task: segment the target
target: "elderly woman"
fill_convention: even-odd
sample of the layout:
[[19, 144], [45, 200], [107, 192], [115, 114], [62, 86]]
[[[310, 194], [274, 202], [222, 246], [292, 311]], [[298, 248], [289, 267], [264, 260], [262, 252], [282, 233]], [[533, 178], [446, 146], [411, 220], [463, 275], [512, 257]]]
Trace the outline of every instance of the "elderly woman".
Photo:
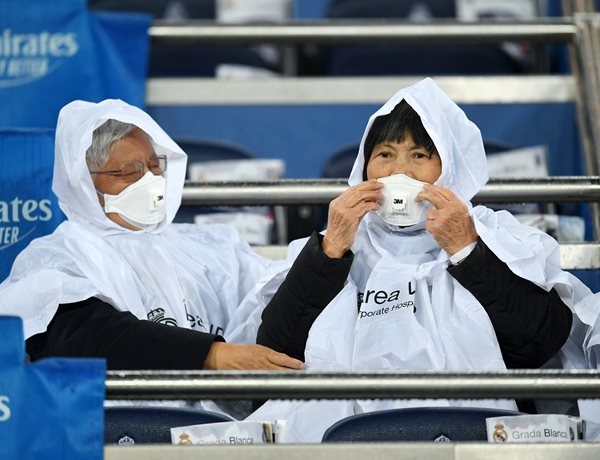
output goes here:
[[[286, 266], [273, 268], [242, 307], [250, 312], [267, 299], [258, 334], [258, 342], [305, 360], [309, 369], [328, 370], [500, 370], [508, 368], [540, 367], [556, 354], [568, 339], [573, 317], [571, 308], [590, 291], [572, 276], [560, 270], [559, 245], [547, 234], [519, 223], [509, 212], [494, 212], [482, 206], [472, 207], [469, 201], [488, 180], [485, 154], [479, 130], [431, 79], [427, 79], [398, 93], [370, 118], [349, 181], [351, 187], [330, 204], [327, 232], [291, 244]], [[286, 417], [291, 441], [318, 441], [329, 424], [345, 416], [370, 410], [421, 405], [468, 405], [517, 409], [513, 401], [437, 401], [269, 402], [251, 418]], [[248, 332], [260, 322], [256, 316], [244, 326]]]
[[97, 104], [81, 101], [71, 102], [60, 111], [57, 129], [53, 189], [67, 218], [53, 234], [34, 240], [17, 258], [8, 277], [0, 286], [0, 313], [23, 317], [28, 353], [33, 360], [49, 356], [106, 357], [108, 369], [299, 369], [303, 363], [259, 345], [224, 343], [222, 338], [239, 303], [268, 265], [267, 261], [257, 256], [231, 227], [220, 225], [211, 226], [177, 225], [171, 223], [180, 205], [185, 175], [186, 155], [146, 113], [121, 101], [107, 100]]

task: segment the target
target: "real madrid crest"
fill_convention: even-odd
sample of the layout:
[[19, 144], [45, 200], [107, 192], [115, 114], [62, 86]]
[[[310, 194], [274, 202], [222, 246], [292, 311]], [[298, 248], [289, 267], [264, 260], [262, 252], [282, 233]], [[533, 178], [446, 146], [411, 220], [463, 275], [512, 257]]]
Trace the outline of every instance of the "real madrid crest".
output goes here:
[[493, 436], [494, 442], [501, 443], [502, 443], [506, 442], [508, 438], [508, 434], [504, 429], [504, 425], [499, 423], [499, 424], [495, 425], [495, 431], [493, 432]]
[[185, 433], [181, 433], [179, 437], [180, 438], [177, 444], [180, 445], [192, 445], [192, 441], [189, 439], [189, 435]]

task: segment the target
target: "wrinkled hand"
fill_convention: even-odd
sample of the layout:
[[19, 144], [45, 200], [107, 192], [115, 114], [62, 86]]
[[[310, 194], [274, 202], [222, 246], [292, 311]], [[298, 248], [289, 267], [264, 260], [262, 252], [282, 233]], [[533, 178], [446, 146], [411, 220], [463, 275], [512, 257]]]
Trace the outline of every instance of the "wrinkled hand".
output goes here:
[[423, 191], [417, 195], [416, 201], [428, 201], [435, 207], [427, 213], [426, 231], [429, 231], [438, 244], [450, 255], [454, 254], [477, 240], [478, 236], [474, 224], [466, 206], [451, 190], [431, 184], [426, 184]]
[[253, 344], [239, 344], [219, 342], [214, 342], [211, 346], [204, 363], [204, 369], [211, 370], [300, 370], [304, 368], [304, 364], [300, 361], [261, 345]]
[[353, 242], [360, 222], [364, 216], [368, 211], [380, 209], [377, 201], [382, 199], [383, 197], [380, 191], [385, 185], [373, 179], [351, 187], [330, 203], [329, 207], [328, 218], [327, 231], [323, 240], [323, 250], [326, 255], [332, 258], [341, 258], [351, 246]]

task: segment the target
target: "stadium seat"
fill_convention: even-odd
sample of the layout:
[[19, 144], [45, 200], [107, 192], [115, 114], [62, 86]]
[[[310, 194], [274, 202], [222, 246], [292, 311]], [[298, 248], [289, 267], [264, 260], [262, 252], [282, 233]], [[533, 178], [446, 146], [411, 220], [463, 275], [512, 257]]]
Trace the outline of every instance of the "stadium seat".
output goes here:
[[217, 77], [217, 67], [223, 64], [241, 66], [246, 68], [269, 69], [268, 65], [257, 52], [250, 48], [234, 47], [184, 46], [186, 47], [163, 46], [155, 45], [151, 50], [149, 68], [149, 76], [154, 77], [193, 77]]
[[323, 436], [322, 442], [388, 442], [421, 441], [447, 442], [462, 441], [482, 441], [487, 440], [486, 426], [486, 418], [493, 417], [519, 415], [520, 412], [496, 409], [457, 407], [419, 407], [417, 408], [397, 409], [373, 412], [351, 416], [339, 421], [328, 429]]
[[505, 142], [501, 140], [493, 139], [483, 139], [483, 141], [486, 154], [492, 154], [499, 153], [515, 149], [515, 146]]
[[341, 178], [346, 179], [348, 178], [355, 160], [358, 153], [359, 145], [358, 143], [352, 143], [342, 147], [330, 155], [327, 159], [322, 169], [321, 176], [323, 178]]
[[[195, 163], [201, 162], [227, 160], [239, 160], [256, 158], [254, 155], [243, 147], [236, 144], [209, 139], [176, 138], [175, 141], [188, 156], [188, 161], [186, 178], [190, 180], [190, 166]], [[182, 223], [193, 223], [196, 215], [214, 211], [214, 209], [191, 206], [181, 206], [173, 222]]]
[[[486, 75], [519, 74], [525, 71], [521, 62], [508, 55], [502, 48], [492, 45], [450, 45], [438, 46], [418, 45], [416, 46], [351, 46], [328, 47], [323, 49], [323, 72], [327, 75], [358, 76], [379, 75]], [[456, 18], [455, 2], [451, 0], [421, 0], [415, 1], [377, 0], [366, 2], [359, 0], [332, 0], [327, 14], [329, 18], [341, 19], [376, 18], [394, 18], [418, 20], [449, 18]]]
[[232, 421], [229, 417], [216, 413], [202, 410], [170, 407], [142, 407], [132, 406], [126, 407], [110, 406], [105, 408], [105, 444], [171, 443], [170, 427], [183, 426]]
[[209, 139], [175, 138], [174, 140], [188, 156], [188, 165], [195, 162], [226, 160], [253, 159], [255, 155], [240, 145]]
[[434, 17], [440, 17], [451, 18], [456, 16], [455, 0], [371, 0], [367, 3], [363, 0], [331, 0], [329, 6], [327, 15], [332, 18], [371, 18], [394, 17], [407, 17], [416, 5], [421, 5], [427, 8]]
[[324, 59], [325, 63], [324, 74], [332, 76], [363, 76], [376, 75], [380, 76], [409, 75], [498, 75], [520, 74], [525, 71], [520, 64], [505, 53], [502, 49], [480, 45], [465, 45], [461, 46], [447, 45], [443, 47], [419, 46], [403, 47], [389, 46], [332, 47], [325, 52]]
[[[183, 138], [174, 140], [188, 155], [187, 179], [196, 181], [213, 180], [267, 180], [280, 177], [279, 165], [277, 160], [258, 159], [252, 152], [237, 144], [209, 139], [198, 139]], [[174, 220], [177, 223], [192, 223], [197, 222], [197, 216], [203, 215], [200, 219], [212, 223], [227, 223], [236, 227], [241, 234], [249, 243], [258, 245], [271, 244], [275, 238], [279, 243], [280, 235], [285, 233], [285, 217], [279, 209], [266, 206], [258, 207], [254, 206], [248, 207], [226, 208], [227, 207], [211, 208], [192, 206], [181, 206]], [[214, 162], [198, 169], [194, 172], [194, 164]], [[223, 166], [222, 160], [233, 162]], [[273, 223], [277, 231], [273, 234]]]

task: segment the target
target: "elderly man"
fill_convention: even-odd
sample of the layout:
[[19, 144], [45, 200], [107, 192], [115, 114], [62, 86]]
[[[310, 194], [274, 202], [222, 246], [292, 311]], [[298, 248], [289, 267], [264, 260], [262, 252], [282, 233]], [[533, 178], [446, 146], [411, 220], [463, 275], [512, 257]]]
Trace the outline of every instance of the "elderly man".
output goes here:
[[60, 111], [57, 129], [53, 189], [67, 218], [52, 234], [33, 241], [16, 259], [9, 276], [0, 286], [0, 313], [23, 317], [28, 353], [33, 360], [48, 356], [106, 357], [108, 369], [301, 369], [302, 362], [260, 345], [225, 343], [222, 338], [241, 300], [269, 263], [255, 254], [231, 227], [219, 225], [212, 226], [174, 225], [172, 221], [180, 205], [185, 175], [186, 155], [146, 113], [119, 100], [107, 100], [97, 104], [75, 100]]

